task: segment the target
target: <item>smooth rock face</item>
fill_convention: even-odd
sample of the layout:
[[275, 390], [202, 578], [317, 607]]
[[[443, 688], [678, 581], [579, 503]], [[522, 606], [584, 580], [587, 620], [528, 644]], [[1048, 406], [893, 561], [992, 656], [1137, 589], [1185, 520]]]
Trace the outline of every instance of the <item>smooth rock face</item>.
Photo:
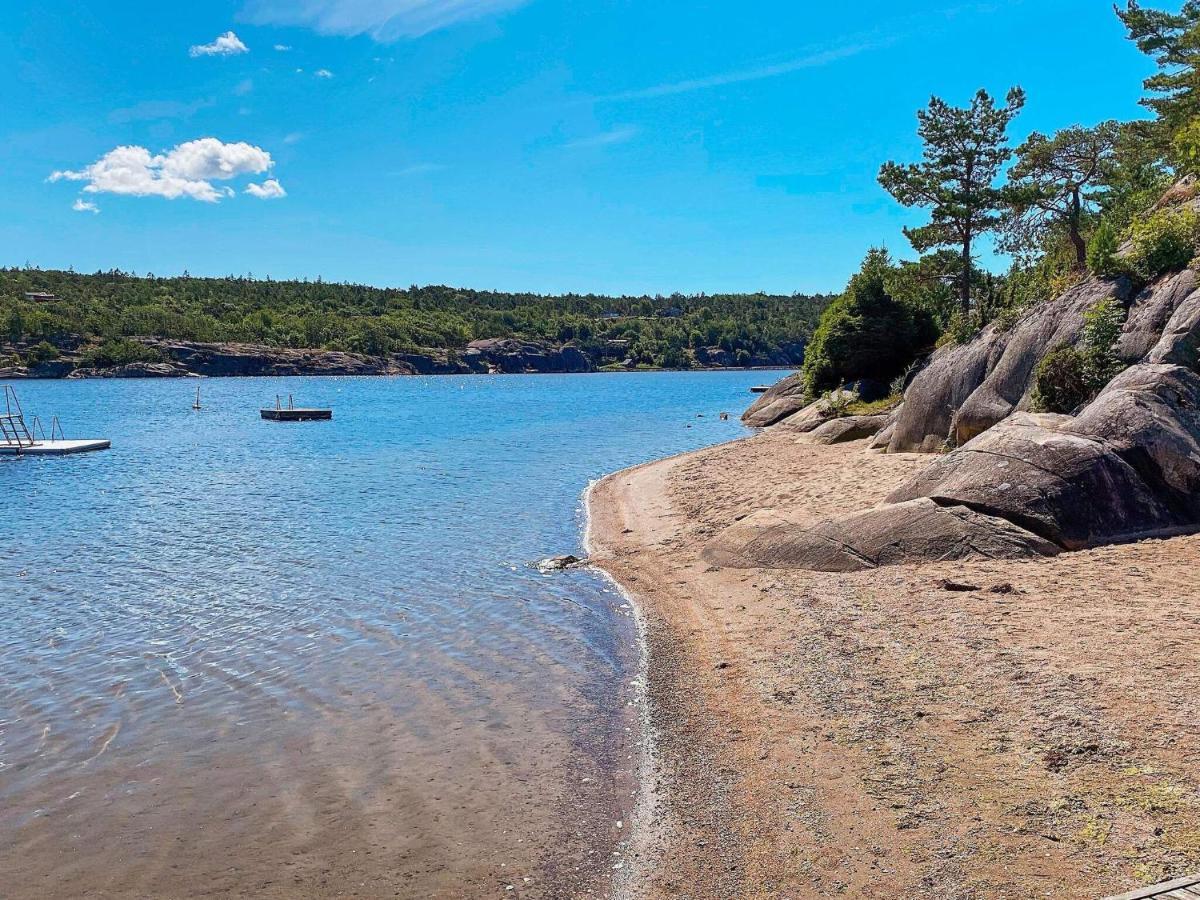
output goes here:
[[804, 440], [817, 444], [829, 445], [859, 440], [874, 436], [889, 421], [886, 414], [871, 415], [847, 416], [826, 421], [807, 434]]
[[1179, 307], [1192, 298], [1197, 288], [1197, 273], [1190, 269], [1155, 282], [1138, 293], [1130, 307], [1117, 346], [1117, 354], [1124, 361], [1131, 364], [1139, 362], [1151, 352], [1164, 336], [1164, 331]]
[[1133, 534], [1155, 532], [1173, 524], [1133, 468], [1096, 438], [1054, 430], [1055, 423], [1038, 416], [1017, 415], [942, 458], [889, 496], [886, 502], [899, 503], [925, 497], [942, 504], [963, 505], [1015, 523], [1067, 549], [1079, 549]]
[[926, 496], [941, 504], [959, 504], [1006, 519], [1070, 550], [1157, 535], [1169, 535], [1200, 526], [1200, 375], [1181, 366], [1140, 365], [1120, 374], [1079, 417], [1017, 414], [939, 460], [886, 499], [895, 504]]
[[891, 494], [879, 507], [812, 527], [802, 527], [778, 518], [751, 518], [720, 533], [705, 553], [713, 563], [729, 566], [799, 567], [823, 571], [850, 571], [897, 563], [981, 557], [1008, 558], [1041, 555], [1200, 529], [1200, 374], [1186, 367], [1165, 364], [1141, 364], [1118, 375], [1078, 417], [1018, 412], [936, 461]]
[[963, 506], [943, 506], [924, 498], [904, 503], [879, 507], [838, 520], [824, 522], [810, 528], [784, 523], [768, 527], [735, 526], [721, 533], [707, 545], [703, 555], [709, 563], [735, 568], [798, 568], [818, 571], [851, 572], [904, 562], [975, 559], [1008, 559], [1055, 555], [1059, 547], [1006, 521], [975, 512]]
[[890, 452], [914, 451], [933, 452], [945, 445], [960, 446], [1014, 412], [1028, 408], [1035, 366], [1049, 351], [1061, 345], [1077, 343], [1083, 331], [1085, 313], [1098, 302], [1111, 296], [1124, 300], [1131, 286], [1123, 278], [1113, 281], [1089, 277], [1053, 301], [1039, 305], [1025, 314], [1009, 331], [999, 332], [993, 324], [967, 344], [937, 350], [906, 391], [904, 409], [896, 424], [888, 448]]
[[1200, 524], [1200, 374], [1180, 366], [1144, 364], [1129, 369], [1117, 376], [1085, 410], [1067, 426], [1068, 430], [1097, 436], [1139, 472], [1143, 480], [1154, 489], [1161, 501], [1181, 518], [1181, 524]]
[[[1163, 328], [1159, 340], [1146, 355], [1146, 361], [1150, 363], [1167, 363], [1185, 366], [1195, 369], [1200, 363], [1200, 290], [1195, 290], [1184, 298], [1175, 308], [1170, 318]], [[1195, 276], [1189, 270], [1188, 275]]]
[[786, 377], [761, 394], [742, 415], [742, 422], [749, 427], [765, 427], [773, 425], [805, 408], [807, 404], [805, 399], [806, 391], [801, 377], [798, 373]]

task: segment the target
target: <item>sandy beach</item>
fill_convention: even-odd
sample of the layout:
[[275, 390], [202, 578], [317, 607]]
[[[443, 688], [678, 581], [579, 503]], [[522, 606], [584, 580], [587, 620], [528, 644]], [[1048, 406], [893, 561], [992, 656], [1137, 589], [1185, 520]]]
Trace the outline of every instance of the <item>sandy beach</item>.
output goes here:
[[817, 447], [781, 430], [616, 473], [591, 493], [593, 560], [632, 594], [644, 615], [648, 654], [647, 693], [654, 754], [630, 866], [634, 896], [703, 898], [908, 897], [966, 898], [1099, 897], [1200, 868], [1200, 535], [1104, 548], [1030, 562], [939, 563], [846, 574], [716, 568], [700, 555], [708, 538], [749, 513], [807, 523], [869, 507], [934, 457], [869, 453], [863, 443]]

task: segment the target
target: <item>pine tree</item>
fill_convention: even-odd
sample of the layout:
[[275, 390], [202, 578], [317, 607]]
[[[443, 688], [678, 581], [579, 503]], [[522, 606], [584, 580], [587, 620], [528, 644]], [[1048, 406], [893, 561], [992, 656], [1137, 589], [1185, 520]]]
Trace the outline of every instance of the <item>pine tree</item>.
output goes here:
[[924, 144], [923, 162], [903, 165], [888, 161], [880, 170], [879, 181], [902, 205], [930, 207], [931, 223], [917, 228], [905, 228], [905, 234], [918, 252], [941, 247], [957, 247], [963, 268], [959, 275], [959, 301], [963, 317], [969, 317], [973, 263], [972, 249], [975, 239], [999, 227], [1004, 194], [995, 184], [1001, 168], [1012, 154], [1007, 144], [1007, 127], [1024, 105], [1025, 94], [1019, 87], [1008, 92], [1005, 105], [999, 107], [985, 90], [978, 91], [968, 108], [955, 107], [934, 96], [927, 109], [918, 112], [918, 133]]
[[1116, 166], [1115, 149], [1121, 130], [1117, 122], [1109, 121], [1092, 128], [1077, 126], [1065, 129], [1050, 137], [1035, 132], [1017, 149], [1017, 161], [1009, 173], [1010, 185], [1008, 194], [1013, 216], [1006, 226], [1008, 247], [1018, 250], [1038, 249], [1047, 230], [1059, 226], [1064, 227], [1075, 254], [1076, 268], [1081, 271], [1087, 267], [1087, 243], [1083, 235], [1084, 217], [1100, 201]]
[[1144, 87], [1151, 95], [1140, 102], [1158, 116], [1156, 127], [1148, 134], [1161, 154], [1166, 156], [1174, 136], [1200, 115], [1200, 0], [1187, 0], [1177, 14], [1143, 7], [1135, 0], [1129, 0], [1124, 9], [1116, 8], [1117, 14], [1126, 28], [1129, 36], [1142, 52], [1152, 57], [1158, 65], [1159, 71], [1144, 81]]

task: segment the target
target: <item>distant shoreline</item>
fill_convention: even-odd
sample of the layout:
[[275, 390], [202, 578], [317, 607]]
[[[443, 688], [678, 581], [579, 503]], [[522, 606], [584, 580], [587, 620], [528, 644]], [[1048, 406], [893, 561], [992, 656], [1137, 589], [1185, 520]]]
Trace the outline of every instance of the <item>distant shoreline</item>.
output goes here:
[[28, 379], [32, 380], [124, 378], [375, 376], [535, 374], [588, 374], [602, 372], [699, 371], [786, 371], [794, 369], [798, 362], [754, 366], [706, 365], [672, 368], [637, 365], [597, 365], [577, 347], [504, 339], [477, 340], [462, 350], [429, 349], [376, 356], [316, 348], [286, 348], [258, 344], [186, 342], [144, 337], [118, 340], [115, 351], [78, 342], [49, 350], [23, 346], [0, 347], [18, 361], [0, 369], [0, 379]]

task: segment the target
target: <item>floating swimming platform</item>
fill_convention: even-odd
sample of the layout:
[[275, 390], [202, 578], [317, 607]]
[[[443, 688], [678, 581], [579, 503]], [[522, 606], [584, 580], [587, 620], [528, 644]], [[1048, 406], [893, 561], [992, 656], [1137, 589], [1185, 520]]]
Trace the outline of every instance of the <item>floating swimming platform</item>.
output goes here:
[[14, 390], [10, 385], [4, 385], [5, 413], [0, 415], [0, 456], [57, 456], [110, 449], [111, 441], [103, 439], [66, 440], [57, 416], [53, 416], [48, 439], [39, 418], [35, 416], [30, 423], [26, 424], [22, 408]]
[[283, 406], [280, 398], [277, 394], [275, 407], [261, 409], [260, 414], [263, 419], [272, 421], [291, 422], [326, 420], [332, 419], [332, 409], [324, 408], [309, 408], [295, 407], [292, 395], [289, 395], [287, 406]]

